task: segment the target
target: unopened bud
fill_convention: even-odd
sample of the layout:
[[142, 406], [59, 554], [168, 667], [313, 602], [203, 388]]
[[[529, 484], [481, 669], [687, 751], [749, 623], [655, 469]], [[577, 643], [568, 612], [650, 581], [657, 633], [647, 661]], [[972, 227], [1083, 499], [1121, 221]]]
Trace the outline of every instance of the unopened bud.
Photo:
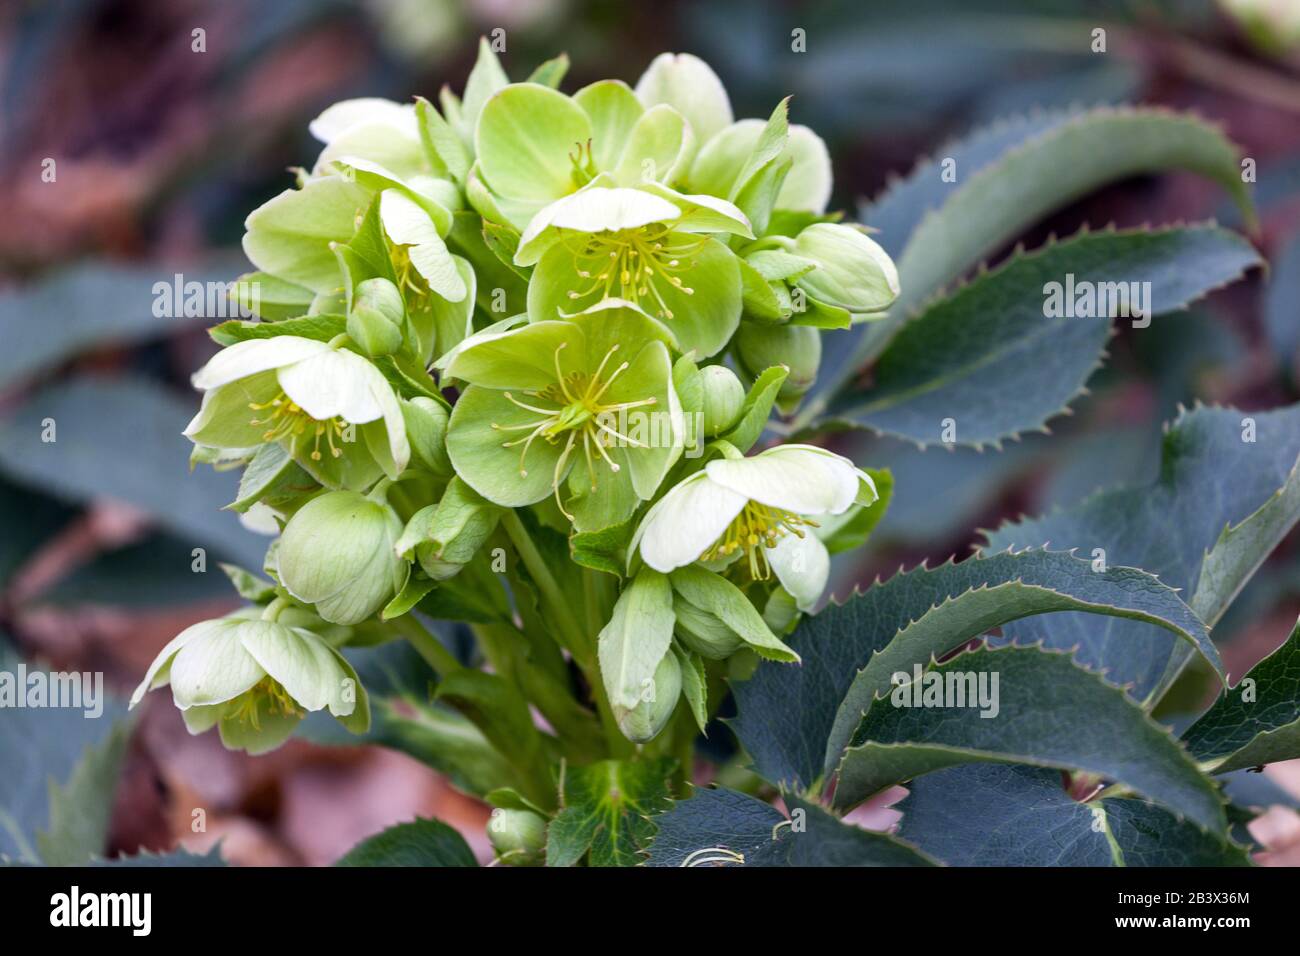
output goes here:
[[355, 289], [352, 307], [347, 318], [347, 330], [349, 337], [369, 355], [376, 356], [391, 354], [401, 347], [405, 308], [400, 291], [390, 280], [380, 277], [363, 280]]
[[703, 390], [703, 428], [705, 436], [714, 437], [734, 425], [744, 403], [745, 391], [737, 376], [728, 368], [722, 365], [709, 365], [700, 369], [700, 378]]

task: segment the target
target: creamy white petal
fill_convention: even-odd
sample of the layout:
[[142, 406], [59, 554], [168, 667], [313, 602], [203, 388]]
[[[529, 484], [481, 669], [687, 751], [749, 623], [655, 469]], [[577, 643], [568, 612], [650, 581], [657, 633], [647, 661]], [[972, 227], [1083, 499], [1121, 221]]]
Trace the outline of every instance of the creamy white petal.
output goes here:
[[676, 228], [693, 232], [721, 232], [753, 238], [752, 226], [745, 214], [731, 202], [709, 194], [682, 193], [657, 183], [647, 183], [642, 188], [674, 203], [682, 208], [681, 218], [676, 223]]
[[171, 683], [174, 701], [181, 710], [192, 706], [219, 704], [239, 696], [257, 684], [265, 675], [265, 671], [241, 645], [240, 630], [248, 622], [235, 619], [208, 622], [212, 626], [193, 636], [173, 659], [171, 666]]
[[[745, 497], [766, 505], [804, 515], [830, 513], [847, 508], [854, 498], [851, 492], [841, 508], [845, 487], [823, 456], [801, 451], [778, 455], [773, 454], [774, 450], [750, 458], [713, 460], [706, 465], [706, 471], [713, 481]], [[857, 481], [854, 475], [850, 491], [855, 493]]]
[[691, 564], [720, 537], [730, 523], [746, 505], [746, 497], [712, 482], [704, 472], [699, 472], [677, 485], [652, 507], [635, 534], [630, 551], [635, 551], [639, 543], [642, 559], [652, 568], [664, 573]]
[[412, 262], [434, 292], [451, 302], [463, 301], [467, 293], [465, 284], [445, 243], [428, 212], [408, 196], [395, 189], [388, 189], [380, 194], [380, 216], [384, 230], [395, 244], [410, 246], [409, 254]]
[[806, 529], [802, 538], [790, 533], [783, 536], [774, 547], [765, 552], [770, 565], [783, 586], [792, 596], [801, 611], [810, 612], [820, 598], [828, 580], [830, 568], [830, 557], [824, 543]]
[[554, 239], [549, 230], [566, 229], [587, 233], [633, 229], [654, 223], [676, 220], [681, 214], [681, 209], [663, 197], [641, 189], [622, 187], [590, 187], [551, 203], [534, 217], [522, 238], [514, 261], [521, 265], [534, 264]]
[[316, 711], [328, 706], [334, 715], [349, 715], [355, 707], [356, 686], [343, 683], [350, 680], [327, 644], [311, 632], [301, 629], [291, 629], [275, 622], [257, 621], [248, 623], [241, 631], [241, 639], [245, 649], [267, 673], [282, 685], [292, 698], [308, 711]]
[[262, 339], [253, 339], [237, 343], [221, 350], [211, 360], [192, 376], [192, 384], [198, 390], [209, 390], [266, 370], [282, 367], [329, 350], [327, 343], [292, 335], [283, 335]]
[[309, 132], [320, 142], [328, 144], [352, 127], [363, 125], [378, 124], [391, 126], [412, 138], [418, 139], [418, 126], [414, 106], [382, 98], [355, 98], [334, 103], [309, 123]]
[[223, 623], [219, 621], [203, 621], [184, 629], [163, 647], [150, 666], [144, 678], [136, 688], [130, 698], [129, 707], [134, 708], [148, 691], [164, 685], [169, 680], [170, 664], [178, 652], [194, 637], [205, 632], [213, 626]]
[[776, 200], [776, 208], [815, 213], [819, 215], [824, 213], [832, 192], [832, 169], [828, 150], [823, 140], [805, 125], [791, 124], [785, 154], [792, 159], [792, 164]]
[[662, 102], [672, 106], [686, 118], [692, 129], [696, 144], [701, 145], [733, 121], [732, 109], [726, 90], [714, 71], [701, 59], [690, 54], [664, 53], [655, 58], [636, 84], [635, 91], [638, 98], [647, 108]]
[[278, 374], [279, 381], [287, 396], [315, 420], [324, 421], [337, 417], [354, 424], [363, 424], [383, 417], [383, 408], [376, 398], [379, 382], [388, 387], [383, 375], [367, 360], [345, 349], [331, 350], [281, 370]]

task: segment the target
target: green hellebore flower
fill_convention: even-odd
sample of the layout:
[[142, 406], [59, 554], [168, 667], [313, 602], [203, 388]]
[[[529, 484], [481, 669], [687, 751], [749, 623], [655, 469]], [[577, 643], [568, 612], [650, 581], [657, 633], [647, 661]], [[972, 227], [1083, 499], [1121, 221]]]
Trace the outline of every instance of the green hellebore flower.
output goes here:
[[821, 360], [822, 336], [816, 327], [800, 325], [769, 326], [747, 321], [742, 323], [734, 339], [735, 352], [745, 370], [754, 377], [773, 365], [784, 365], [789, 371], [778, 393], [777, 400], [783, 411], [789, 412], [815, 383]]
[[200, 410], [183, 433], [197, 444], [222, 449], [249, 449], [271, 441], [280, 443], [308, 473], [327, 487], [365, 488], [383, 474], [394, 479], [405, 469], [411, 456], [401, 406], [389, 381], [369, 361], [356, 353], [313, 339], [286, 335], [242, 341], [222, 350], [191, 378], [195, 387], [205, 392]]
[[343, 656], [313, 632], [278, 621], [249, 617], [259, 609], [252, 609], [223, 618], [201, 622], [184, 630], [164, 647], [131, 697], [130, 706], [136, 707], [148, 690], [171, 684], [173, 699], [192, 735], [217, 727], [225, 747], [258, 755], [273, 750], [286, 741], [306, 712], [327, 709], [352, 733], [365, 733], [371, 722], [367, 695], [353, 668]]
[[635, 95], [645, 105], [667, 104], [686, 118], [692, 133], [691, 155], [732, 123], [734, 115], [725, 88], [713, 70], [703, 60], [690, 54], [663, 53], [655, 58], [637, 82]]
[[393, 353], [401, 346], [403, 325], [405, 318], [405, 306], [400, 292], [395, 284], [381, 276], [362, 281], [355, 289], [352, 305], [347, 317], [347, 333], [368, 355], [379, 356]]
[[493, 810], [487, 828], [489, 840], [499, 859], [512, 865], [521, 866], [538, 866], [544, 859], [546, 842], [547, 822], [545, 818], [531, 810], [521, 809], [498, 808]]
[[[774, 209], [824, 214], [830, 198], [833, 180], [829, 153], [823, 140], [805, 125], [793, 124], [788, 127], [787, 141], [777, 159], [780, 164], [789, 159], [791, 165], [777, 193]], [[731, 195], [767, 125], [764, 120], [746, 119], [728, 126], [703, 145], [694, 160], [686, 180], [692, 190], [722, 196]]]
[[691, 133], [685, 117], [670, 105], [644, 105], [625, 83], [609, 80], [592, 84], [571, 97], [535, 83], [512, 84], [494, 95], [484, 106], [476, 131], [477, 161], [465, 189], [470, 202], [488, 220], [508, 223], [522, 233], [534, 215], [552, 202], [576, 192], [602, 176], [619, 186], [667, 182], [679, 177], [691, 149]]
[[745, 389], [733, 371], [722, 365], [709, 365], [700, 369], [701, 384], [703, 400], [703, 431], [706, 436], [713, 437], [725, 431], [734, 424], [739, 416], [745, 400]]
[[643, 698], [635, 707], [630, 709], [617, 703], [611, 703], [611, 709], [621, 732], [630, 740], [636, 743], [644, 743], [653, 739], [664, 729], [672, 715], [681, 692], [682, 680], [681, 667], [676, 655], [670, 649], [659, 663]]
[[752, 236], [747, 219], [732, 203], [710, 196], [680, 194], [654, 183], [636, 187], [610, 187], [599, 181], [576, 193], [553, 203], [535, 214], [520, 242], [514, 261], [520, 265], [537, 265], [528, 287], [528, 310], [531, 321], [542, 321], [579, 312], [606, 298], [630, 301], [651, 315], [669, 324], [682, 349], [706, 358], [722, 350], [736, 329], [742, 310], [742, 283], [736, 256], [710, 233]]
[[405, 558], [413, 554], [429, 578], [437, 581], [446, 580], [457, 575], [487, 541], [498, 525], [502, 509], [486, 500], [457, 475], [448, 484], [439, 503], [422, 508], [411, 517], [396, 545], [397, 552]]
[[396, 546], [404, 524], [388, 504], [352, 491], [333, 491], [314, 498], [296, 512], [284, 528], [277, 552], [279, 579], [287, 591], [303, 603], [310, 604], [323, 619], [335, 624], [356, 625], [372, 616], [405, 586], [410, 565], [397, 553]]
[[505, 331], [484, 331], [467, 340], [447, 358], [445, 373], [469, 383], [452, 410], [447, 437], [448, 453], [458, 475], [486, 499], [504, 507], [521, 507], [554, 495], [562, 510], [566, 477], [571, 516], [580, 531], [597, 530], [625, 521], [642, 501], [651, 498], [682, 449], [684, 431], [681, 407], [673, 383], [669, 347], [674, 341], [666, 328], [627, 302], [611, 298], [568, 321], [541, 321]]
[[628, 553], [638, 552], [648, 566], [664, 574], [698, 562], [733, 562], [744, 556], [751, 579], [762, 581], [775, 576], [804, 611], [810, 610], [821, 596], [829, 573], [829, 555], [824, 544], [808, 530], [817, 526], [816, 516], [841, 514], [855, 504], [868, 505], [878, 497], [872, 478], [840, 455], [809, 445], [780, 445], [749, 458], [718, 458], [674, 487], [650, 508], [634, 534]]
[[414, 106], [380, 98], [358, 98], [337, 102], [328, 107], [309, 124], [309, 132], [325, 146], [312, 168], [312, 175], [330, 175], [333, 162], [344, 157], [360, 158], [384, 167], [403, 177], [433, 176], [436, 172], [420, 140], [419, 127]]

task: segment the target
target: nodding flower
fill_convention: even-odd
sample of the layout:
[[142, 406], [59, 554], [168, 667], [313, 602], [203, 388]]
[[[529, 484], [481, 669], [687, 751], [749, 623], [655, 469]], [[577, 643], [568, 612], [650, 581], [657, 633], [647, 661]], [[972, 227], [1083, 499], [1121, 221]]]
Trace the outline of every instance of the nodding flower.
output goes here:
[[829, 573], [829, 553], [815, 533], [819, 525], [816, 517], [840, 515], [854, 505], [870, 505], [878, 496], [872, 478], [847, 459], [812, 445], [780, 445], [747, 459], [738, 453], [711, 461], [670, 490], [647, 513], [633, 537], [630, 552], [637, 552], [649, 567], [664, 573], [701, 561], [712, 567], [732, 569], [755, 581], [777, 580], [795, 599], [801, 610], [810, 610], [821, 596]]

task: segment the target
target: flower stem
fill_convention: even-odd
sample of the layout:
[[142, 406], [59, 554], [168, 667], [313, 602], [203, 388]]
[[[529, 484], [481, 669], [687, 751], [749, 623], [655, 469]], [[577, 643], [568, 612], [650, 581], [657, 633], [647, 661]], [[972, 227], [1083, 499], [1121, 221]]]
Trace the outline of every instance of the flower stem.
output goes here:
[[432, 633], [411, 614], [407, 614], [390, 622], [409, 642], [434, 671], [441, 680], [452, 674], [464, 668], [454, 655]]

